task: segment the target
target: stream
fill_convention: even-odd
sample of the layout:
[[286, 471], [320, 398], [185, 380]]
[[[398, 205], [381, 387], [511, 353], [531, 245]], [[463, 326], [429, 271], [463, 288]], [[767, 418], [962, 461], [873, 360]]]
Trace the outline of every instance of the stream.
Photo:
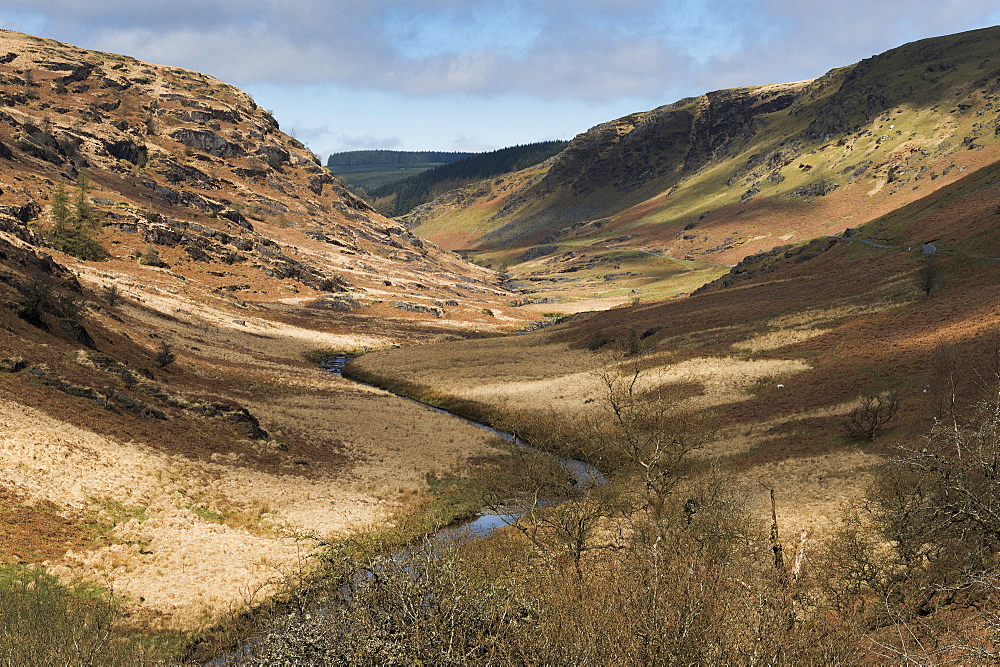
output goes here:
[[[582, 488], [600, 486], [606, 483], [606, 478], [596, 467], [579, 460], [552, 455], [524, 443], [514, 435], [434, 406], [397, 394], [401, 398], [417, 404], [427, 409], [459, 419], [519, 446], [550, 456], [555, 459], [566, 473], [573, 487]], [[456, 540], [467, 540], [482, 539], [495, 531], [516, 521], [524, 512], [498, 513], [485, 508], [475, 517], [443, 528], [426, 538], [431, 541], [449, 542]], [[253, 657], [255, 639], [250, 639], [233, 651], [210, 661], [205, 664], [215, 667], [240, 664]], [[352, 357], [339, 356], [322, 361], [321, 367], [333, 375], [340, 376]], [[559, 502], [557, 498], [548, 502]], [[403, 548], [397, 555], [405, 553]]]
[[[500, 437], [516, 445], [550, 456], [556, 460], [571, 480], [574, 487], [583, 488], [603, 485], [606, 481], [605, 476], [595, 467], [582, 461], [550, 454], [526, 444], [513, 434], [499, 430], [482, 423], [408, 397], [397, 395], [402, 398], [422, 406], [426, 409], [455, 418]], [[431, 539], [453, 539], [458, 536], [466, 536], [470, 538], [482, 538], [496, 530], [517, 520], [522, 513], [497, 514], [485, 508], [476, 518], [447, 527], [437, 532]], [[320, 365], [331, 374], [341, 376], [345, 367], [352, 359], [347, 356], [339, 356], [325, 361]]]

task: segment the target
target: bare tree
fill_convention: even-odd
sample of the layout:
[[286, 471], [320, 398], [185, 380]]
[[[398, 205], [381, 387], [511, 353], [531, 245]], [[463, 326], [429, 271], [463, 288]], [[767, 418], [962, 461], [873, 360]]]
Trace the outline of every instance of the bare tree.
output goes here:
[[853, 437], [862, 437], [873, 442], [877, 436], [895, 417], [899, 408], [899, 397], [898, 392], [893, 391], [876, 394], [868, 394], [861, 397], [859, 405], [850, 412], [844, 426], [848, 434]]
[[667, 499], [683, 476], [683, 469], [690, 454], [704, 444], [711, 431], [707, 413], [680, 409], [666, 392], [659, 388], [644, 389], [642, 360], [619, 354], [609, 366], [597, 374], [604, 388], [603, 412], [595, 421], [594, 427], [619, 465], [638, 478], [644, 498], [643, 510], [648, 511], [654, 522], [659, 522], [664, 516]]
[[930, 254], [924, 257], [923, 262], [917, 273], [917, 285], [921, 291], [925, 292], [925, 296], [929, 297], [934, 289], [938, 286], [940, 277], [938, 255]]
[[[933, 660], [933, 653], [1000, 656], [1000, 619], [994, 611], [1000, 587], [996, 555], [1000, 549], [1000, 403], [988, 400], [977, 405], [970, 418], [951, 424], [939, 423], [928, 436], [924, 446], [888, 463], [878, 472], [865, 500], [848, 516], [844, 528], [834, 540], [837, 558], [830, 562], [829, 575], [846, 607], [861, 609], [879, 655], [922, 654]], [[942, 616], [939, 611], [958, 610], [959, 615]], [[977, 645], [978, 654], [962, 648]]]

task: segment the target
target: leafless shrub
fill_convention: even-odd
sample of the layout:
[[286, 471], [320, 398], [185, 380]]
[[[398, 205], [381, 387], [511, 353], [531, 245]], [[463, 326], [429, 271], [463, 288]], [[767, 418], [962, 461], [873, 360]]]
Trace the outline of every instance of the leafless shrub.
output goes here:
[[603, 412], [592, 422], [592, 429], [604, 442], [607, 455], [615, 467], [635, 476], [644, 496], [643, 510], [651, 512], [654, 519], [662, 514], [666, 500], [683, 476], [688, 457], [706, 441], [711, 432], [710, 417], [706, 411], [679, 411], [669, 394], [657, 389], [646, 389], [642, 380], [643, 369], [641, 360], [620, 355], [597, 375], [604, 389]]
[[859, 405], [850, 412], [844, 425], [845, 429], [849, 436], [866, 439], [873, 442], [877, 436], [895, 417], [898, 411], [900, 401], [898, 392], [893, 391], [876, 394], [866, 394], [861, 397]]
[[[1000, 623], [992, 612], [1000, 595], [997, 554], [1000, 549], [1000, 405], [995, 401], [980, 402], [970, 419], [952, 424], [939, 423], [928, 436], [925, 446], [883, 466], [863, 503], [854, 509], [835, 542], [834, 551], [839, 557], [830, 561], [830, 574], [838, 584], [838, 605], [859, 609], [872, 632], [879, 655], [923, 655], [925, 660], [940, 660], [942, 654], [964, 651], [963, 646], [978, 645], [980, 654], [1000, 655]], [[957, 625], [946, 613], [957, 612], [962, 623]]]
[[919, 289], [924, 293], [926, 297], [930, 297], [931, 293], [938, 285], [940, 281], [940, 269], [937, 255], [926, 255], [916, 275], [916, 283]]

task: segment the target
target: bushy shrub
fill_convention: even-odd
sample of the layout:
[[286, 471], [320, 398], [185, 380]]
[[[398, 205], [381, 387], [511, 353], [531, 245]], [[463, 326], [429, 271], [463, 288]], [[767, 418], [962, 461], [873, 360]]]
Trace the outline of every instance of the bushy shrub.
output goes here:
[[898, 411], [900, 399], [898, 392], [883, 392], [878, 394], [867, 394], [861, 397], [858, 406], [851, 410], [844, 425], [847, 434], [852, 437], [863, 438], [873, 442], [881, 431], [893, 421]]
[[176, 356], [171, 345], [165, 341], [160, 344], [155, 357], [155, 361], [160, 368], [165, 368], [175, 362]]
[[152, 246], [148, 246], [138, 258], [138, 264], [146, 266], [151, 266], [161, 268], [167, 268], [168, 266], [160, 257], [156, 248]]
[[120, 626], [125, 616], [119, 600], [109, 592], [93, 589], [64, 587], [54, 578], [42, 572], [18, 566], [1, 566], [0, 572], [0, 662], [7, 665], [130, 665], [151, 661], [170, 660], [175, 647], [168, 638], [151, 635], [143, 637], [129, 633]]

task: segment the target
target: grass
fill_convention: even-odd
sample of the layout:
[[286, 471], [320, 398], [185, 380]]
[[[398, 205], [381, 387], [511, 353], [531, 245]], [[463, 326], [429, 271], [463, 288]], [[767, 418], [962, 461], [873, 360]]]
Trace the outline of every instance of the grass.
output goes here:
[[392, 377], [367, 370], [355, 365], [346, 367], [343, 376], [368, 384], [380, 387], [398, 395], [408, 397], [430, 406], [442, 409], [485, 424], [490, 425], [497, 419], [497, 414], [485, 404], [478, 401], [470, 400], [449, 392], [435, 389], [397, 377]]
[[204, 663], [227, 653], [268, 629], [277, 620], [295, 613], [304, 595], [312, 604], [326, 594], [333, 595], [335, 590], [374, 557], [390, 555], [447, 526], [475, 516], [483, 507], [484, 481], [478, 477], [428, 476], [426, 498], [418, 506], [387, 520], [382, 528], [358, 533], [349, 537], [320, 542], [315, 550], [301, 557], [298, 568], [287, 580], [284, 590], [265, 604], [254, 607], [247, 607], [189, 638], [183, 654], [184, 662]]
[[189, 507], [195, 515], [207, 521], [214, 523], [222, 523], [224, 519], [224, 515], [221, 513], [203, 506], [196, 506]]

